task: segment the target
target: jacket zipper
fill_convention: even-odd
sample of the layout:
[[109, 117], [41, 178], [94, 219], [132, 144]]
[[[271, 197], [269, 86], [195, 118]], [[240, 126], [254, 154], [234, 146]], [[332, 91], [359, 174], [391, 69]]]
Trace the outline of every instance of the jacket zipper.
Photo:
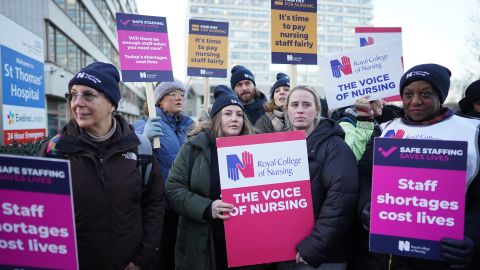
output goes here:
[[389, 257], [388, 270], [391, 270], [392, 258], [392, 254], [390, 254]]

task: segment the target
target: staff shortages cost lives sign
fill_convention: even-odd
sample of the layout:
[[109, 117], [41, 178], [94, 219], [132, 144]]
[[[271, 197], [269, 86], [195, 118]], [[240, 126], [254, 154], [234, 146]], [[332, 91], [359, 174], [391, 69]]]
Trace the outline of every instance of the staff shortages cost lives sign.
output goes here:
[[439, 240], [445, 237], [463, 240], [466, 180], [467, 148], [467, 142], [424, 140], [376, 138], [375, 143], [370, 230], [370, 251], [435, 260], [442, 260]]
[[0, 269], [78, 269], [73, 209], [72, 193], [69, 161], [64, 160], [0, 155]]
[[234, 205], [234, 210], [230, 213], [231, 219], [224, 221], [228, 264], [231, 267], [280, 261], [293, 260], [296, 254], [296, 245], [310, 233], [313, 227], [313, 211], [311, 201], [310, 181], [305, 136], [303, 131], [218, 138], [217, 143], [222, 197], [223, 201]]

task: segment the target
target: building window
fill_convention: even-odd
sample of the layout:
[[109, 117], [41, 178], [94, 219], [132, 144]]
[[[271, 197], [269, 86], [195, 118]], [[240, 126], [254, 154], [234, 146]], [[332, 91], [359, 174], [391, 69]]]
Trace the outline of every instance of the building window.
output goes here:
[[[70, 0], [66, 1], [62, 0], [54, 0], [60, 8], [64, 10], [67, 15], [77, 24], [92, 41], [114, 64], [118, 66], [119, 62], [118, 53], [113, 45], [89, 12], [82, 3], [77, 0]], [[107, 7], [106, 10], [100, 8], [99, 10], [105, 17], [107, 24], [112, 23], [112, 18], [104, 14], [110, 14]]]
[[47, 132], [47, 136], [53, 136], [59, 133], [59, 132], [67, 123], [67, 108], [65, 100], [54, 100], [47, 97], [47, 116], [48, 120]]
[[95, 61], [95, 59], [89, 55], [77, 45], [74, 41], [69, 38], [61, 31], [52, 24], [47, 21], [47, 40], [46, 38], [47, 44], [45, 47], [47, 51], [46, 56], [46, 60], [50, 62], [54, 63], [74, 73], [78, 72], [80, 68]]

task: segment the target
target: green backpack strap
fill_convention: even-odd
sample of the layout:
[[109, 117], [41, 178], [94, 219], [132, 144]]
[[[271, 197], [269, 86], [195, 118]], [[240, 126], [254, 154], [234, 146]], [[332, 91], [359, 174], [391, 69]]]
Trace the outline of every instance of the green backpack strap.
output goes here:
[[142, 188], [145, 188], [148, 184], [149, 180], [151, 176], [153, 160], [153, 152], [151, 144], [149, 140], [142, 134], [136, 133], [137, 136], [140, 141], [140, 143], [137, 147], [138, 155], [138, 161], [141, 166], [142, 180]]

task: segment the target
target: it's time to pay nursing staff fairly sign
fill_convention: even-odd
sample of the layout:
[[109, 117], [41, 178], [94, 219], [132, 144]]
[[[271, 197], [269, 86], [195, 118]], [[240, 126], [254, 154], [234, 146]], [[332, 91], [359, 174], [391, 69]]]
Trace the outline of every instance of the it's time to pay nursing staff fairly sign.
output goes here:
[[302, 131], [217, 138], [218, 156], [222, 197], [222, 201], [233, 204], [235, 209], [230, 213], [231, 219], [224, 221], [228, 263], [229, 267], [258, 264], [272, 262], [291, 260], [295, 259], [296, 251], [296, 245], [310, 233], [313, 227], [313, 211], [311, 200], [310, 180], [305, 135]]
[[370, 229], [370, 248], [372, 252], [390, 253], [403, 256], [409, 256], [435, 260], [442, 260], [440, 245], [440, 240], [445, 237], [457, 239], [463, 239], [464, 229], [464, 222], [467, 156], [467, 142], [403, 139], [376, 138], [375, 142]]
[[196, 20], [190, 19], [189, 24], [189, 42], [188, 59], [187, 76], [216, 77], [227, 78], [228, 40], [228, 22], [219, 22], [200, 20]]

